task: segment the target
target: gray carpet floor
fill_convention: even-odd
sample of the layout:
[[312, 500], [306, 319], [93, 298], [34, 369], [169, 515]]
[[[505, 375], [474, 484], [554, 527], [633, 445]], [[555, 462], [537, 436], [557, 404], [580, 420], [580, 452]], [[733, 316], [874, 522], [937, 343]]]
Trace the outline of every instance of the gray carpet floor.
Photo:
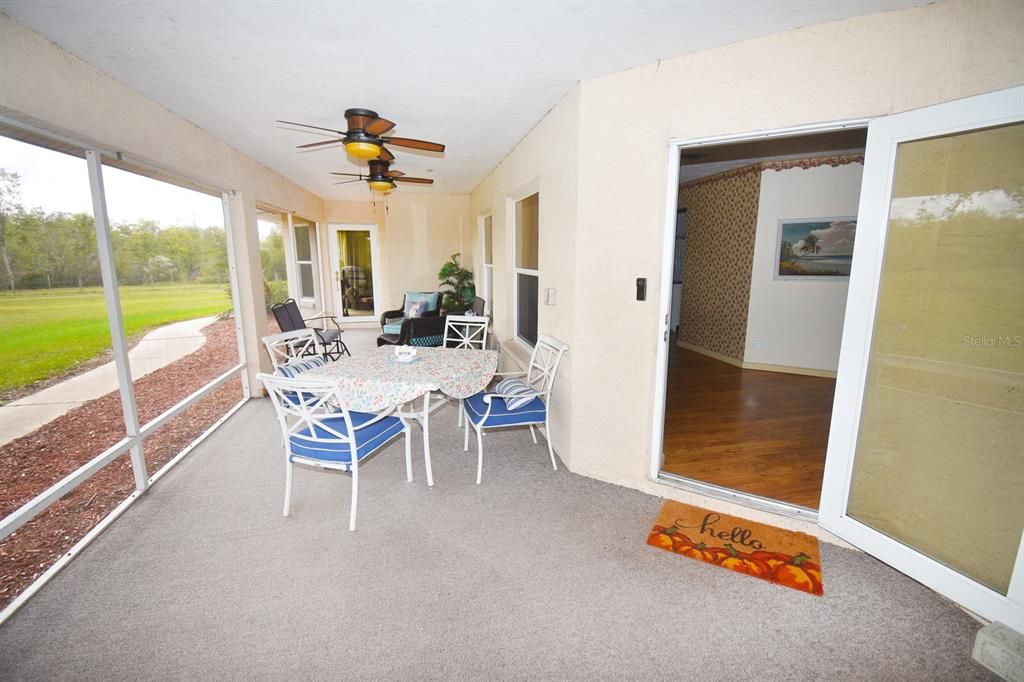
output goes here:
[[362, 467], [359, 528], [348, 533], [349, 478], [341, 474], [300, 469], [295, 478], [292, 517], [281, 516], [284, 474], [277, 427], [268, 401], [249, 403], [133, 507], [0, 629], [0, 680], [388, 679], [957, 680], [993, 679], [969, 657], [978, 624], [938, 595], [866, 555], [822, 544], [825, 598], [813, 597], [649, 547], [644, 543], [661, 499], [550, 468], [543, 440], [536, 447], [523, 429], [489, 433], [483, 483], [475, 486], [475, 455], [463, 453], [454, 408], [444, 408], [432, 418], [435, 488], [425, 486], [418, 427], [414, 427], [415, 482], [406, 484], [400, 438]]

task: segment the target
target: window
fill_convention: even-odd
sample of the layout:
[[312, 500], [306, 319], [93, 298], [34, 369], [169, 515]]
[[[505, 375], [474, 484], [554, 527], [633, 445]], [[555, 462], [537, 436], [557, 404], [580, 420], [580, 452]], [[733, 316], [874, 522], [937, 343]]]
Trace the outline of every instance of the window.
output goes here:
[[533, 194], [517, 202], [515, 213], [516, 228], [515, 241], [516, 332], [518, 337], [531, 345], [535, 345], [538, 331], [538, 302], [539, 280], [538, 260], [539, 244], [539, 194]]
[[293, 215], [292, 221], [297, 279], [297, 290], [301, 299], [316, 301], [316, 281], [314, 264], [316, 260], [317, 246], [316, 225], [312, 222]]
[[481, 236], [483, 255], [482, 279], [480, 293], [485, 302], [485, 315], [492, 315], [492, 304], [493, 294], [492, 290], [493, 274], [493, 247], [492, 216], [488, 215], [482, 221]]

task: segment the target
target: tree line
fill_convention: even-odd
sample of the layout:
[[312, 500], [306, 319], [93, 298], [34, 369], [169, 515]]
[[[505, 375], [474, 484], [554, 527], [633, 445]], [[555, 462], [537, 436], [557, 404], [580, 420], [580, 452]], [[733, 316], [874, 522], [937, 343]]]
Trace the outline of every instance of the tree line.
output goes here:
[[[4, 288], [12, 292], [22, 289], [81, 287], [101, 284], [101, 280], [93, 216], [83, 213], [47, 212], [40, 208], [25, 208], [19, 202], [19, 175], [0, 169], [0, 257]], [[225, 233], [222, 227], [173, 226], [163, 227], [154, 221], [140, 220], [112, 226], [111, 231], [118, 282], [125, 285], [170, 282], [220, 283], [229, 281]]]

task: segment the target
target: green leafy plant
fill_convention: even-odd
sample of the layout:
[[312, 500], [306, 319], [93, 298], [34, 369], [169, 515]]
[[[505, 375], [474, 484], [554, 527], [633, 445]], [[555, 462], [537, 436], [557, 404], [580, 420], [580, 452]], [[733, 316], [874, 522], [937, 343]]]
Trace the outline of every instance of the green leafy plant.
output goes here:
[[475, 288], [472, 271], [465, 269], [460, 263], [460, 253], [455, 253], [442, 266], [438, 274], [438, 278], [441, 285], [440, 290], [444, 295], [443, 306], [446, 310], [460, 313], [471, 308], [475, 294]]

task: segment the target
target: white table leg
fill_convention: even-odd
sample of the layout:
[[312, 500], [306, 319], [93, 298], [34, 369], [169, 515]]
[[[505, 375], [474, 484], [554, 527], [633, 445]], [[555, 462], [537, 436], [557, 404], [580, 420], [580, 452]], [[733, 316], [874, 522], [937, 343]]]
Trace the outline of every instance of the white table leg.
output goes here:
[[423, 410], [421, 422], [423, 433], [423, 442], [425, 461], [426, 474], [428, 486], [433, 486], [433, 482], [430, 455], [429, 432], [429, 419], [431, 394], [429, 392], [424, 395]]

